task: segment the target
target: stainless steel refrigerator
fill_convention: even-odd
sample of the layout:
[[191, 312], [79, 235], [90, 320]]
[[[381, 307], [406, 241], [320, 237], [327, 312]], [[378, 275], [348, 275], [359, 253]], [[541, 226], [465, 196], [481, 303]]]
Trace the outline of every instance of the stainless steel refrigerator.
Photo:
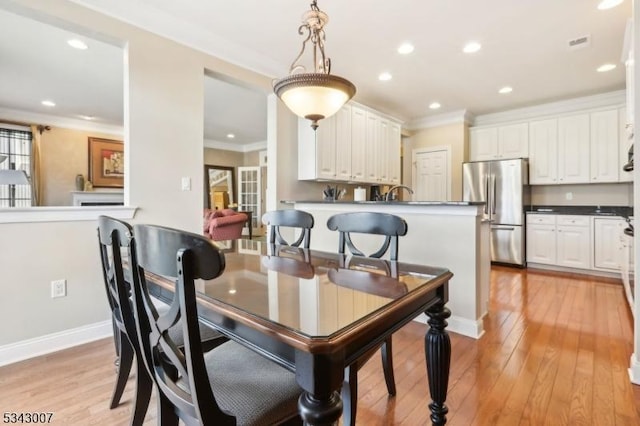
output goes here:
[[525, 266], [525, 206], [530, 205], [530, 193], [528, 183], [528, 159], [503, 160], [463, 163], [463, 201], [485, 202], [483, 209], [483, 220], [489, 221], [491, 229], [491, 261], [495, 262]]

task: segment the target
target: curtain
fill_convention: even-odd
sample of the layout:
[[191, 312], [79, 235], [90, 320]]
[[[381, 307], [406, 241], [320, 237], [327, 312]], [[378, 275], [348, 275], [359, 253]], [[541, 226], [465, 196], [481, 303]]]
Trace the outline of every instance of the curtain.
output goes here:
[[39, 130], [37, 125], [31, 125], [32, 139], [31, 173], [32, 199], [32, 206], [40, 206], [42, 201], [42, 193], [41, 170], [40, 171], [41, 163], [41, 133]]

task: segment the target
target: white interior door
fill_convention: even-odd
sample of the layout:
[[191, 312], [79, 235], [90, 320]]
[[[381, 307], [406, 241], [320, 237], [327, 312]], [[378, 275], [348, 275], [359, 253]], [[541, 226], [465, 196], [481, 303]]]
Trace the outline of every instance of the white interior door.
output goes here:
[[437, 147], [439, 148], [419, 149], [413, 150], [413, 161], [414, 169], [412, 187], [413, 185], [414, 193], [413, 199], [417, 201], [446, 201], [451, 198], [450, 191], [450, 147]]
[[262, 213], [261, 204], [261, 194], [262, 190], [261, 179], [261, 167], [238, 167], [238, 211], [252, 211], [252, 223], [251, 225], [254, 230], [258, 230], [260, 226]]

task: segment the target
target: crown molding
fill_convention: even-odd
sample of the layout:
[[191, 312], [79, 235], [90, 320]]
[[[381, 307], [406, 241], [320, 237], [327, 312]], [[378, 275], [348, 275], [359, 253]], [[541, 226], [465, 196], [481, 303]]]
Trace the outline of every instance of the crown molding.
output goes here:
[[258, 142], [246, 144], [242, 144], [226, 142], [204, 139], [204, 147], [207, 148], [217, 149], [236, 152], [241, 152], [243, 153], [255, 151], [262, 150], [267, 148], [267, 142], [265, 141]]
[[411, 120], [406, 127], [410, 130], [416, 130], [442, 126], [446, 125], [462, 123], [469, 123], [473, 121], [473, 114], [465, 109], [434, 115], [426, 116]]
[[542, 118], [546, 116], [555, 116], [582, 110], [586, 110], [599, 108], [625, 105], [626, 101], [626, 92], [622, 90], [576, 98], [521, 108], [495, 113], [476, 116], [473, 122], [473, 126], [479, 126], [499, 124], [507, 122], [524, 121], [535, 118]]
[[107, 7], [97, 5], [95, 1], [79, 0], [69, 0], [72, 2], [86, 8], [129, 24], [180, 44], [216, 57], [230, 63], [266, 76], [273, 77], [288, 74], [288, 66], [278, 63], [271, 58], [216, 35], [210, 31], [177, 18], [159, 9], [147, 6], [138, 2], [100, 2], [109, 6]]
[[33, 124], [37, 124], [48, 125], [56, 127], [102, 133], [122, 137], [124, 133], [123, 126], [110, 125], [84, 120], [57, 116], [26, 111], [4, 108], [0, 107], [0, 122], [3, 120]]

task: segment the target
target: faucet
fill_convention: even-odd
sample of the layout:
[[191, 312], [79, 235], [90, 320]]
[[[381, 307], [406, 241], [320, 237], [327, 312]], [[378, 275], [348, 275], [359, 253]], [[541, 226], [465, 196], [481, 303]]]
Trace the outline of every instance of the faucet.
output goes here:
[[414, 192], [410, 187], [403, 185], [396, 185], [389, 189], [389, 190], [386, 195], [385, 201], [391, 201], [392, 193], [394, 190], [402, 188], [406, 189], [410, 194], [413, 194]]

